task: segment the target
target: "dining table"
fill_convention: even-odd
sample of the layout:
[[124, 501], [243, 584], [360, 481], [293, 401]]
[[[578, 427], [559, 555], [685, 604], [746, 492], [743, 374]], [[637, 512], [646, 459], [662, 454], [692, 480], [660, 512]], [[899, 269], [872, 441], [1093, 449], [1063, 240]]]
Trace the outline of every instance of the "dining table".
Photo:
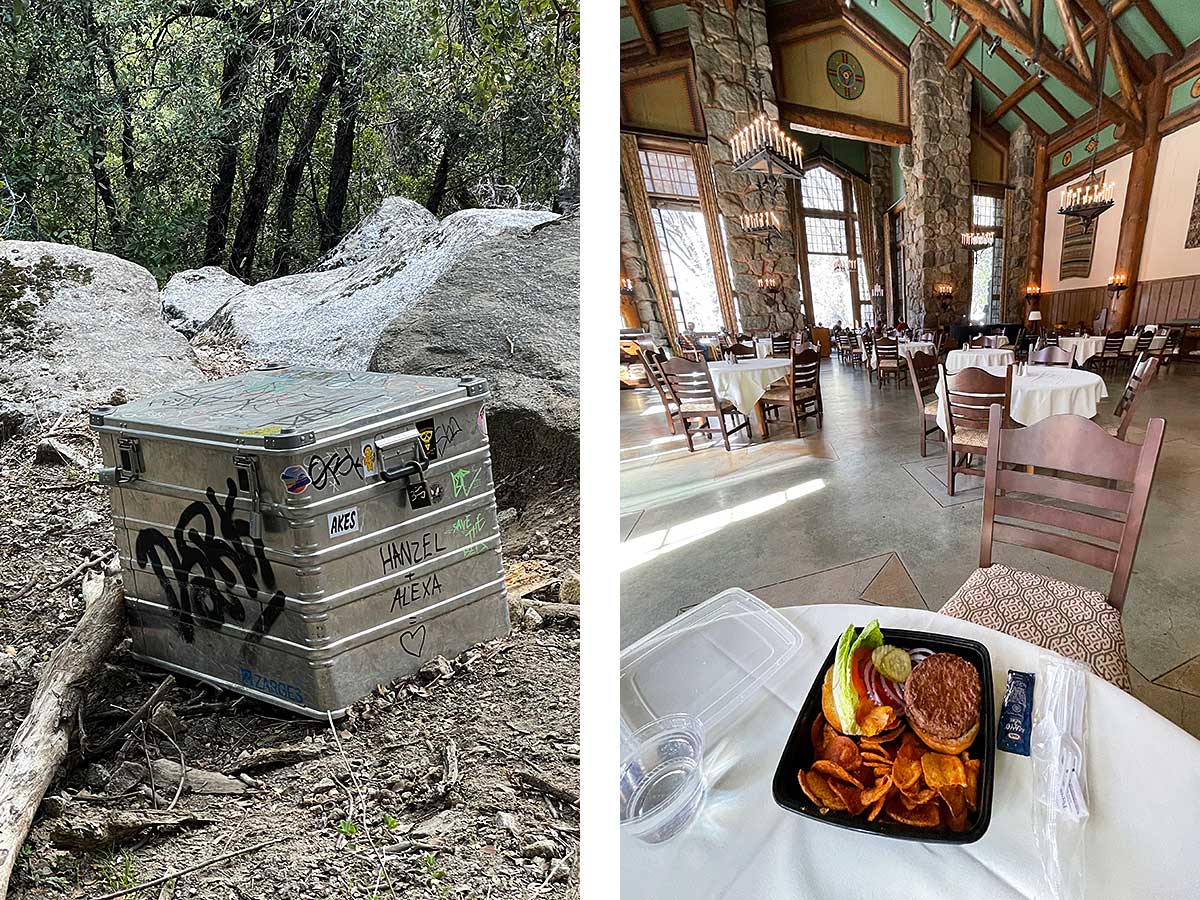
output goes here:
[[[687, 829], [661, 844], [648, 844], [622, 831], [620, 850], [622, 900], [785, 898], [837, 898], [841, 900], [879, 900], [883, 897], [1042, 900], [1051, 896], [1044, 879], [1042, 857], [1034, 837], [1034, 786], [1032, 758], [996, 750], [990, 825], [978, 842], [963, 844], [915, 842], [855, 831], [794, 814], [775, 804], [771, 782], [796, 717], [830, 650], [848, 625], [862, 626], [877, 617], [882, 627], [934, 632], [971, 639], [988, 647], [992, 672], [985, 686], [1001, 709], [1008, 670], [1037, 673], [1041, 657], [1055, 655], [1032, 644], [982, 626], [919, 609], [820, 603], [785, 607], [778, 611], [798, 632], [799, 647], [746, 702], [737, 719], [705, 735], [703, 766], [707, 788], [705, 803]], [[1200, 867], [1191, 865], [1200, 828], [1200, 742], [1128, 693], [1092, 674], [1086, 675], [1085, 748], [1088, 813], [1080, 852], [1059, 861], [1080, 880], [1078, 897], [1180, 900], [1200, 897]], [[704, 678], [692, 643], [681, 643], [676, 659], [661, 658], [655, 679], [677, 681], [683, 697], [689, 683]]]
[[[1105, 338], [1102, 334], [1098, 336], [1059, 336], [1059, 346], [1074, 353], [1076, 366], [1083, 366], [1086, 361], [1101, 352], [1104, 348]], [[1130, 335], [1123, 340], [1121, 352], [1126, 354], [1131, 353], [1135, 350], [1138, 336]], [[1154, 351], [1162, 349], [1166, 345], [1167, 335], [1156, 335], [1151, 341], [1149, 350]]]
[[[1028, 365], [1013, 373], [1010, 407], [1010, 418], [1026, 427], [1052, 415], [1073, 414], [1091, 419], [1097, 414], [1099, 402], [1109, 396], [1103, 378], [1094, 372], [1062, 366]], [[944, 433], [946, 426], [943, 381], [939, 378], [935, 389], [938, 400], [937, 423]], [[980, 366], [983, 370], [995, 375], [1004, 376], [1007, 366]]]
[[754, 418], [760, 435], [764, 433], [762, 414], [758, 401], [775, 381], [786, 377], [791, 366], [791, 360], [786, 358], [743, 358], [735, 362], [709, 363], [709, 370], [717, 396], [729, 400], [744, 415]]
[[1003, 367], [1011, 364], [1015, 361], [1014, 351], [1010, 349], [1005, 349], [982, 347], [972, 347], [952, 350], [947, 355], [945, 363], [948, 372], [954, 372], [970, 367], [983, 367], [990, 366]]
[[[910, 356], [918, 352], [923, 352], [931, 355], [935, 355], [934, 343], [927, 341], [901, 341], [897, 344], [900, 357]], [[873, 344], [871, 354], [871, 366], [873, 369], [878, 367], [878, 354]]]

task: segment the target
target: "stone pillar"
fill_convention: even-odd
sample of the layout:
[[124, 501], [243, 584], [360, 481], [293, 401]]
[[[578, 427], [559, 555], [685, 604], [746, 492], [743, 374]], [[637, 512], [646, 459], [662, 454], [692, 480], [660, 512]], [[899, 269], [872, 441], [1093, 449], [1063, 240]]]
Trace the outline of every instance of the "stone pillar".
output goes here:
[[[688, 28], [695, 58], [699, 101], [705, 118], [718, 207], [725, 220], [727, 250], [744, 329], [794, 328], [803, 322], [803, 307], [799, 301], [795, 244], [786, 191], [780, 191], [776, 204], [763, 203], [755, 190], [756, 179], [733, 172], [729, 139], [736, 130], [748, 124], [757, 105], [758, 86], [752, 83], [749, 54], [753, 51], [760, 70], [767, 116], [778, 121], [772, 78], [772, 60], [767, 40], [765, 0], [749, 0], [735, 5], [735, 16], [723, 0], [696, 0], [688, 6]], [[776, 209], [783, 237], [771, 241], [769, 250], [764, 241], [744, 234], [737, 220], [743, 212]], [[761, 293], [754, 279], [765, 272], [779, 274], [784, 288], [776, 298]]]
[[626, 197], [626, 187], [622, 178], [620, 196], [620, 256], [622, 271], [633, 283], [633, 300], [643, 327], [658, 343], [666, 343], [669, 339], [664, 325], [652, 284], [641, 236], [635, 218], [631, 212]]
[[1005, 292], [1002, 299], [1001, 322], [1022, 322], [1024, 317], [1025, 294], [1029, 272], [1029, 252], [1032, 222], [1035, 205], [1044, 202], [1044, 198], [1033, 195], [1035, 169], [1037, 158], [1038, 140], [1027, 124], [1023, 122], [1010, 135], [1007, 171], [1011, 189], [1007, 195], [1007, 224], [1005, 244]]
[[888, 322], [888, 302], [892, 289], [887, 273], [887, 258], [888, 246], [886, 240], [888, 213], [890, 201], [892, 174], [889, 148], [875, 144], [868, 144], [868, 172], [873, 215], [871, 222], [875, 252], [868, 288], [872, 289], [877, 284], [884, 288], [884, 298], [872, 298], [876, 322]]
[[[962, 66], [946, 71], [944, 52], [932, 37], [921, 31], [912, 43], [909, 76], [913, 141], [902, 149], [900, 157], [906, 196], [904, 260], [909, 325], [916, 327], [934, 327], [965, 323], [970, 304], [969, 251], [961, 246], [960, 234], [971, 225], [970, 152], [970, 74]], [[941, 282], [951, 284], [954, 292], [950, 304], [937, 300], [933, 287]]]

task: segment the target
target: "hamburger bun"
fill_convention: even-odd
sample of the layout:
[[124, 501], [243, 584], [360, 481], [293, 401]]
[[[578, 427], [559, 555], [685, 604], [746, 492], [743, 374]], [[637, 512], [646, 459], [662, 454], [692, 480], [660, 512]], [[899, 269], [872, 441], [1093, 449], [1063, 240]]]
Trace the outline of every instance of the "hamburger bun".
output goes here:
[[906, 714], [909, 723], [919, 738], [932, 750], [948, 754], [959, 754], [973, 743], [979, 731], [982, 688], [978, 671], [962, 657], [948, 653], [935, 653], [914, 667], [905, 685]]

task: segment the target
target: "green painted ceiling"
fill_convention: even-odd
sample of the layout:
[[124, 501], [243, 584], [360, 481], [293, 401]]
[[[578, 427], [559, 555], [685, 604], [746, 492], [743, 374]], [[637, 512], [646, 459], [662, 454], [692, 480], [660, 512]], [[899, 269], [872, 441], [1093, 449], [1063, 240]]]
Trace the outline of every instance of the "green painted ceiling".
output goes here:
[[[905, 44], [911, 44], [919, 26], [894, 5], [900, 2], [919, 15], [923, 12], [921, 0], [879, 0], [875, 7], [867, 0], [855, 0], [856, 6]], [[1199, 0], [1154, 0], [1154, 6], [1185, 47], [1200, 39]], [[1137, 7], [1131, 7], [1116, 20], [1132, 42], [1145, 57], [1168, 51], [1167, 47]], [[968, 61], [978, 68], [1005, 94], [1017, 88], [1025, 78], [997, 55], [990, 57], [982, 53], [983, 41], [977, 41], [967, 54]], [[1020, 101], [1019, 108], [1049, 134], [1058, 131], [1066, 123], [1036, 90]], [[1045, 89], [1073, 116], [1083, 115], [1093, 108], [1093, 102], [1082, 98], [1053, 78], [1046, 78], [1043, 83]], [[655, 31], [661, 33], [686, 26], [686, 5], [678, 4], [649, 12]], [[1044, 33], [1056, 46], [1064, 46], [1066, 39], [1054, 2], [1046, 2], [1044, 6]], [[933, 0], [935, 12], [934, 30], [949, 40], [950, 14], [944, 0]], [[621, 41], [636, 40], [639, 34], [632, 20], [622, 8]], [[980, 84], [978, 90], [984, 111], [991, 112], [1002, 99]], [[1104, 87], [1106, 94], [1117, 94], [1117, 85], [1111, 67], [1107, 67]], [[1023, 121], [1015, 111], [1010, 111], [1000, 122], [1010, 131]], [[773, 6], [805, 0], [767, 0]], [[1028, 13], [1030, 0], [1020, 0], [1023, 9]], [[965, 20], [958, 33], [964, 34], [969, 23]], [[1024, 61], [1020, 55], [1009, 50], [1019, 63]], [[1095, 47], [1092, 41], [1088, 46], [1090, 51]]]

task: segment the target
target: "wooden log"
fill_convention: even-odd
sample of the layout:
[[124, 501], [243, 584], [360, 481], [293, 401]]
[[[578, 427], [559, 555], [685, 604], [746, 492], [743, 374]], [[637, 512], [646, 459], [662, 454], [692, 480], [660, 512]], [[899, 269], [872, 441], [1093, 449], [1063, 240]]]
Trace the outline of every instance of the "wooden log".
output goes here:
[[0, 900], [6, 897], [13, 869], [41, 801], [67, 751], [80, 707], [90, 682], [125, 631], [123, 585], [118, 575], [93, 573], [84, 578], [84, 597], [89, 605], [66, 641], [55, 650], [46, 666], [31, 703], [29, 713], [17, 731], [0, 771]]
[[1067, 37], [1070, 50], [1076, 61], [1077, 68], [1086, 80], [1091, 80], [1093, 76], [1093, 71], [1079, 30], [1077, 26], [1067, 0], [1055, 0], [1060, 22]]
[[778, 105], [781, 119], [806, 131], [858, 139], [886, 145], [899, 146], [912, 143], [912, 132], [908, 126], [900, 125], [798, 104], [780, 101]]
[[[1039, 140], [1036, 145], [1031, 190], [1033, 200], [1030, 222], [1029, 246], [1027, 252], [1027, 273], [1026, 284], [1022, 286], [1022, 291], [1030, 286], [1041, 287], [1045, 234], [1045, 228], [1048, 203], [1046, 184], [1049, 170], [1049, 158], [1046, 140]], [[1033, 304], [1026, 303], [1026, 319]]]
[[982, 32], [982, 26], [976, 22], [971, 25], [963, 36], [946, 57], [945, 68], [950, 71], [964, 59], [970, 47], [980, 36]]
[[519, 601], [523, 609], [530, 608], [535, 610], [546, 619], [569, 619], [580, 622], [580, 605], [523, 599]]

